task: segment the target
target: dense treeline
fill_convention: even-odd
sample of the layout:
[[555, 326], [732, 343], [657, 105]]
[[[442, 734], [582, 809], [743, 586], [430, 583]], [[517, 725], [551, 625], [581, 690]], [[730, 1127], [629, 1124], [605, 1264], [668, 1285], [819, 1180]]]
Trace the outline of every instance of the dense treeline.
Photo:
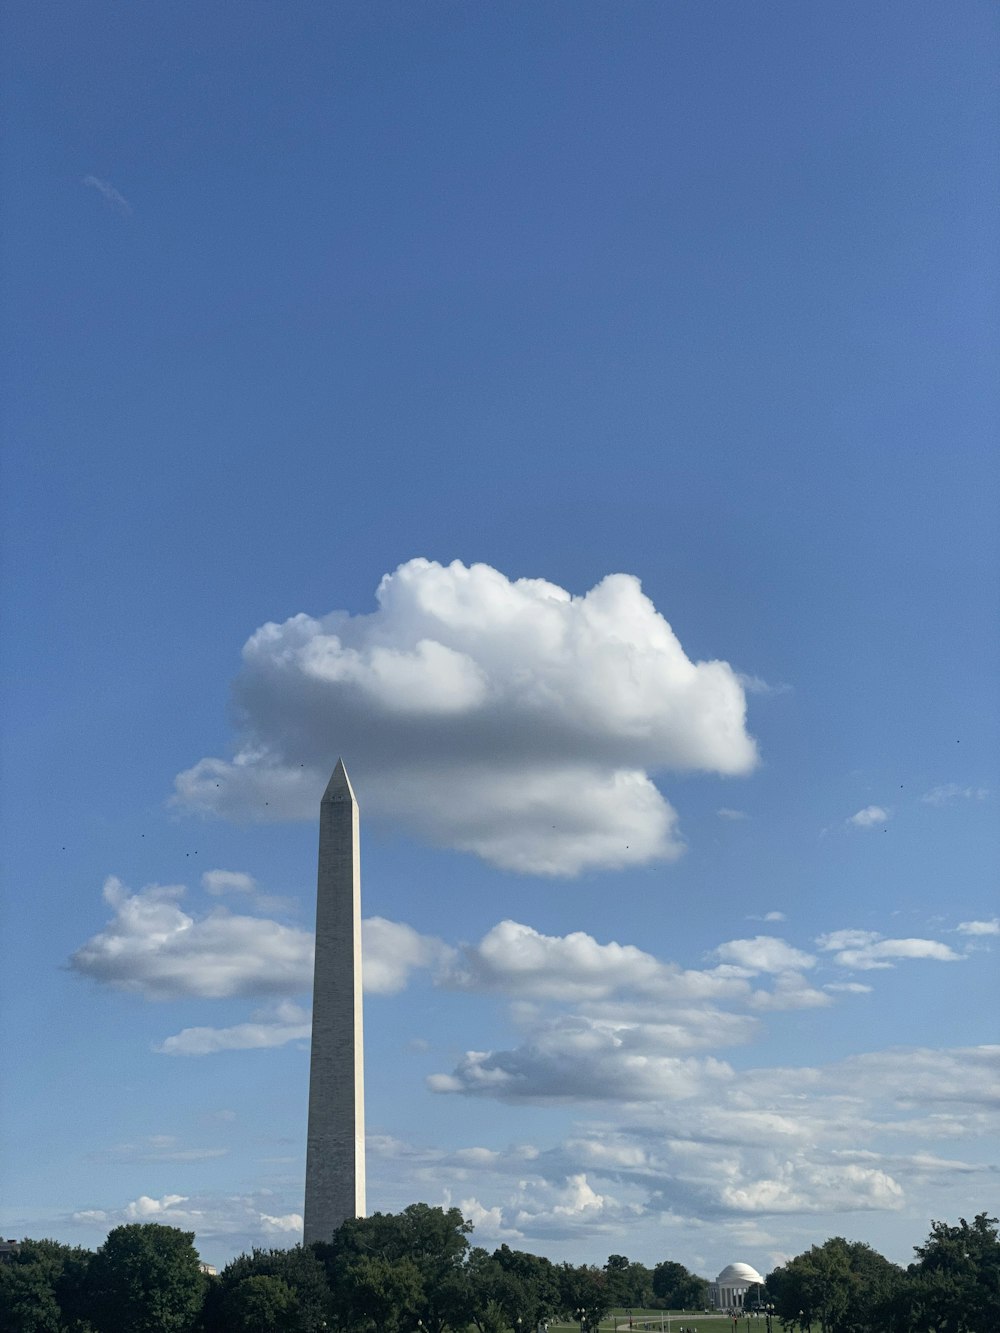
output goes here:
[[815, 1324], [828, 1333], [1000, 1333], [1000, 1246], [996, 1220], [983, 1212], [970, 1223], [963, 1219], [955, 1226], [933, 1221], [927, 1242], [916, 1248], [917, 1260], [905, 1270], [890, 1262], [866, 1245], [834, 1237], [775, 1270], [766, 1278], [767, 1293], [777, 1312], [789, 1326], [807, 1330]]
[[[559, 1263], [503, 1245], [491, 1253], [470, 1243], [471, 1226], [458, 1212], [416, 1203], [399, 1214], [380, 1214], [347, 1222], [326, 1245], [254, 1251], [234, 1259], [217, 1277], [203, 1274], [192, 1234], [154, 1223], [116, 1227], [95, 1253], [49, 1241], [25, 1240], [0, 1268], [0, 1328], [5, 1333], [310, 1333], [326, 1329], [351, 1333], [531, 1333], [551, 1319], [572, 1320], [588, 1331], [613, 1309], [696, 1309], [705, 1305], [708, 1283], [669, 1259], [652, 1268], [612, 1254], [603, 1268]], [[983, 1214], [954, 1226], [937, 1221], [907, 1270], [893, 1264], [866, 1245], [834, 1237], [771, 1272], [761, 1293], [782, 1327], [828, 1333], [996, 1333], [1000, 1328], [1000, 1245], [996, 1220]]]

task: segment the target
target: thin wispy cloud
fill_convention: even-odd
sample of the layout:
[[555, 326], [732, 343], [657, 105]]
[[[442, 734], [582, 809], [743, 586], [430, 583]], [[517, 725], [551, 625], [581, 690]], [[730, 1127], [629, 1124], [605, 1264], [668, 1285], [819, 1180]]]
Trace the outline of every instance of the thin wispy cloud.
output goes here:
[[955, 783], [947, 783], [932, 788], [920, 798], [922, 802], [934, 806], [942, 806], [960, 800], [984, 801], [991, 795], [990, 788], [982, 787], [962, 786]]
[[792, 690], [792, 686], [786, 683], [771, 684], [759, 676], [745, 673], [737, 673], [737, 678], [746, 693], [761, 696], [776, 696], [788, 693]]
[[113, 185], [93, 175], [88, 174], [82, 178], [82, 184], [97, 191], [111, 207], [125, 216], [131, 216], [134, 211], [132, 205]]

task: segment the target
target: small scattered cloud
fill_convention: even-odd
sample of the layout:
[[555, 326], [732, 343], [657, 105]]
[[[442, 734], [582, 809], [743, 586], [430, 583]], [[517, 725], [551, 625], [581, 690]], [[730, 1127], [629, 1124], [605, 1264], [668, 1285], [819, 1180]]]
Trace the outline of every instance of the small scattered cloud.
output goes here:
[[415, 558], [381, 579], [374, 612], [357, 616], [339, 610], [319, 619], [302, 614], [262, 627], [247, 641], [235, 690], [243, 725], [234, 759], [204, 758], [176, 778], [176, 801], [187, 809], [240, 819], [312, 818], [337, 753], [345, 756], [367, 814], [397, 822], [437, 844], [469, 852], [505, 869], [537, 875], [572, 876], [592, 867], [617, 868], [676, 858], [685, 849], [676, 814], [650, 776], [661, 771], [703, 771], [728, 776], [749, 774], [757, 764], [757, 747], [746, 728], [746, 690], [728, 662], [689, 660], [671, 627], [630, 574], [611, 574], [581, 597], [540, 579], [511, 580], [488, 565], [441, 564]]
[[873, 992], [873, 987], [862, 983], [854, 982], [835, 982], [825, 984], [823, 989], [834, 993], [855, 994], [869, 994]]
[[259, 1011], [253, 1015], [251, 1021], [224, 1028], [216, 1028], [207, 1026], [186, 1028], [153, 1047], [160, 1054], [178, 1056], [203, 1056], [226, 1051], [273, 1048], [298, 1040], [307, 1041], [311, 1035], [311, 1018], [309, 1012], [290, 1002], [283, 1002], [272, 1009]]
[[982, 787], [962, 786], [954, 782], [937, 786], [931, 789], [920, 798], [922, 802], [935, 806], [941, 806], [961, 800], [985, 801], [991, 794], [990, 788]]
[[82, 184], [97, 191], [110, 206], [120, 213], [126, 216], [131, 216], [134, 210], [129, 202], [113, 185], [93, 175], [88, 174], [82, 178]]
[[727, 807], [721, 807], [716, 812], [718, 817], [728, 821], [737, 822], [748, 820], [751, 817], [744, 811]]
[[753, 993], [750, 1003], [755, 1010], [772, 1011], [825, 1007], [832, 1003], [830, 995], [826, 993], [826, 988], [817, 989], [809, 985], [798, 971], [786, 971], [777, 975], [770, 990], [758, 990]]
[[869, 829], [886, 823], [890, 818], [890, 813], [886, 808], [876, 805], [870, 805], [858, 811], [846, 821], [848, 825], [862, 829]]
[[169, 1193], [158, 1196], [143, 1194], [123, 1205], [81, 1209], [71, 1215], [72, 1222], [84, 1228], [98, 1227], [106, 1231], [108, 1227], [130, 1222], [155, 1222], [197, 1232], [199, 1243], [209, 1240], [217, 1241], [236, 1251], [274, 1243], [275, 1237], [296, 1237], [301, 1231], [302, 1219], [298, 1211], [279, 1212], [274, 1209], [279, 1199], [267, 1190], [252, 1195], [234, 1196], [189, 1195]]
[[745, 673], [737, 673], [738, 679], [744, 690], [749, 694], [774, 697], [791, 692], [792, 686], [786, 683], [771, 684], [759, 676]]
[[815, 957], [791, 946], [778, 937], [759, 935], [751, 939], [739, 939], [726, 942], [714, 950], [714, 955], [724, 963], [733, 965], [751, 974], [762, 972], [771, 973], [783, 973], [811, 968], [815, 963]]
[[983, 937], [1000, 935], [1000, 918], [995, 917], [988, 920], [973, 920], [962, 922], [955, 928], [957, 932], [973, 937]]
[[210, 894], [214, 896], [219, 896], [229, 893], [252, 895], [256, 893], [257, 885], [253, 877], [245, 873], [218, 869], [205, 872], [201, 878], [202, 887]]
[[942, 942], [923, 938], [886, 939], [879, 932], [845, 929], [817, 937], [817, 948], [834, 955], [833, 961], [842, 967], [859, 970], [884, 969], [894, 967], [898, 961], [922, 959], [949, 962], [961, 961], [963, 956]]

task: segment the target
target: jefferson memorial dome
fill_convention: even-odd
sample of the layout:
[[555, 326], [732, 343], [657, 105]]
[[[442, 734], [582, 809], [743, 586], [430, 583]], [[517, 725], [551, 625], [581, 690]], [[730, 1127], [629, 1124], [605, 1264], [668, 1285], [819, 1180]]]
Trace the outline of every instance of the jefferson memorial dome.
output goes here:
[[731, 1310], [742, 1308], [748, 1288], [763, 1283], [764, 1279], [753, 1267], [745, 1263], [739, 1262], [728, 1265], [723, 1269], [714, 1283], [710, 1284], [710, 1296], [717, 1308]]

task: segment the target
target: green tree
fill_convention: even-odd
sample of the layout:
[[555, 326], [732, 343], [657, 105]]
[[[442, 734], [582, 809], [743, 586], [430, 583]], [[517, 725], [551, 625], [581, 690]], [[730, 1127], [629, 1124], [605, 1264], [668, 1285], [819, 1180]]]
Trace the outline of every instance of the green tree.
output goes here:
[[456, 1327], [474, 1325], [479, 1333], [500, 1333], [513, 1325], [521, 1297], [520, 1286], [515, 1276], [505, 1270], [495, 1255], [491, 1256], [482, 1247], [474, 1247], [469, 1253], [460, 1275], [462, 1297], [457, 1309]]
[[795, 1258], [769, 1275], [766, 1282], [767, 1292], [782, 1320], [806, 1331], [817, 1322], [825, 1333], [869, 1333], [873, 1330], [884, 1331], [880, 1312], [887, 1310], [902, 1281], [902, 1271], [866, 1244], [835, 1237]]
[[561, 1289], [557, 1270], [549, 1259], [525, 1251], [515, 1250], [504, 1244], [495, 1251], [493, 1256], [508, 1279], [506, 1307], [511, 1328], [517, 1329], [517, 1320], [521, 1319], [523, 1328], [534, 1330], [539, 1323], [546, 1321], [561, 1308]]
[[663, 1261], [652, 1270], [652, 1291], [661, 1308], [683, 1310], [702, 1309], [707, 1301], [708, 1284], [706, 1280], [692, 1273], [683, 1265], [674, 1261]]
[[577, 1319], [579, 1310], [586, 1312], [580, 1319], [586, 1328], [596, 1328], [600, 1320], [612, 1307], [604, 1271], [592, 1266], [573, 1266], [565, 1262], [557, 1269], [560, 1291], [560, 1312], [570, 1319]]
[[937, 1333], [983, 1333], [1000, 1328], [1000, 1241], [997, 1230], [997, 1220], [982, 1212], [970, 1224], [963, 1217], [956, 1226], [934, 1221], [926, 1244], [914, 1248], [919, 1260], [909, 1268], [907, 1290], [910, 1323], [913, 1328], [930, 1329]]
[[225, 1327], [233, 1333], [296, 1333], [298, 1326], [298, 1301], [292, 1288], [282, 1278], [260, 1274], [244, 1278], [227, 1292], [224, 1303]]
[[629, 1261], [627, 1257], [615, 1254], [609, 1257], [604, 1267], [608, 1294], [612, 1307], [623, 1308], [645, 1308], [651, 1305], [654, 1296], [651, 1271], [644, 1264]]
[[[458, 1209], [444, 1209], [417, 1202], [398, 1214], [376, 1213], [368, 1217], [347, 1219], [328, 1243], [319, 1243], [311, 1247], [324, 1266], [339, 1319], [355, 1318], [361, 1300], [374, 1308], [379, 1305], [378, 1291], [396, 1285], [405, 1295], [412, 1324], [420, 1322], [427, 1333], [441, 1333], [446, 1328], [455, 1326], [468, 1293], [460, 1275], [468, 1248], [468, 1233], [473, 1229]], [[378, 1260], [382, 1263], [373, 1269], [361, 1260]], [[391, 1272], [393, 1265], [405, 1265], [397, 1274]]]
[[423, 1306], [424, 1292], [420, 1271], [410, 1258], [388, 1258], [361, 1255], [352, 1259], [344, 1271], [338, 1308], [352, 1326], [372, 1325], [377, 1333], [398, 1333], [399, 1329], [415, 1327], [419, 1318], [418, 1311]]
[[114, 1228], [94, 1256], [89, 1268], [89, 1284], [93, 1300], [94, 1322], [103, 1333], [190, 1333], [199, 1315], [206, 1286], [194, 1245], [194, 1233], [159, 1224], [130, 1224]]
[[[271, 1282], [282, 1283], [292, 1294], [295, 1302], [280, 1316], [285, 1322], [276, 1326], [283, 1329], [286, 1325], [295, 1333], [315, 1333], [325, 1327], [331, 1316], [332, 1303], [324, 1267], [311, 1250], [300, 1245], [289, 1249], [256, 1249], [233, 1260], [223, 1271], [218, 1280], [217, 1290], [210, 1292], [206, 1305], [205, 1325], [208, 1333], [239, 1333], [238, 1326], [234, 1326], [231, 1303], [235, 1291], [250, 1278], [267, 1278]], [[276, 1296], [276, 1290], [270, 1286], [266, 1289]]]
[[87, 1273], [92, 1254], [78, 1247], [70, 1247], [51, 1240], [36, 1240], [25, 1239], [9, 1261], [0, 1266], [0, 1328], [15, 1333], [61, 1333], [65, 1330], [81, 1333], [86, 1329]]

